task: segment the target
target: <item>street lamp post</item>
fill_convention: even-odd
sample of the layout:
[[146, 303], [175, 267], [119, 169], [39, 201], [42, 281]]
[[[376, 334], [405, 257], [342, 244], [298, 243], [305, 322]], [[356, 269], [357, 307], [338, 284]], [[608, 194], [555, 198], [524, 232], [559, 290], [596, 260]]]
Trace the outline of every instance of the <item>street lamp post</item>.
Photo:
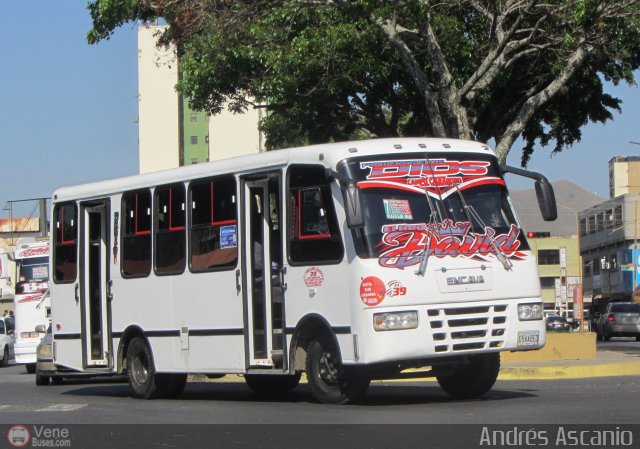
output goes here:
[[[578, 300], [580, 315], [580, 332], [584, 332], [584, 309], [583, 286], [583, 274], [582, 272], [583, 268], [582, 257], [580, 247], [580, 226], [579, 219], [577, 211], [563, 204], [558, 203], [557, 206], [567, 210], [573, 213], [575, 218], [578, 253]], [[574, 311], [574, 321], [576, 318], [575, 309]]]

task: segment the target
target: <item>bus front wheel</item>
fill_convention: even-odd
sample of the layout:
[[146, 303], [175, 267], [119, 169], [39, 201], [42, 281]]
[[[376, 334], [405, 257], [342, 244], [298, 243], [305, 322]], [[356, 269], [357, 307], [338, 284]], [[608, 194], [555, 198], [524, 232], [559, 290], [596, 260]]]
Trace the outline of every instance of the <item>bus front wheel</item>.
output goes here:
[[496, 382], [500, 366], [500, 357], [499, 353], [488, 353], [469, 356], [469, 363], [459, 365], [452, 370], [448, 370], [440, 375], [436, 375], [437, 381], [445, 392], [457, 399], [471, 399], [480, 397], [491, 389]]
[[140, 337], [135, 337], [131, 341], [127, 349], [127, 373], [130, 386], [134, 397], [138, 398], [151, 399], [159, 398], [164, 396], [169, 386], [166, 377], [160, 374], [156, 373], [151, 351], [144, 339]]
[[362, 367], [348, 367], [343, 365], [338, 351], [335, 344], [328, 339], [313, 340], [308, 347], [306, 363], [306, 369], [307, 379], [315, 398], [322, 403], [337, 404], [344, 404], [356, 401], [364, 395], [370, 383], [370, 376]]

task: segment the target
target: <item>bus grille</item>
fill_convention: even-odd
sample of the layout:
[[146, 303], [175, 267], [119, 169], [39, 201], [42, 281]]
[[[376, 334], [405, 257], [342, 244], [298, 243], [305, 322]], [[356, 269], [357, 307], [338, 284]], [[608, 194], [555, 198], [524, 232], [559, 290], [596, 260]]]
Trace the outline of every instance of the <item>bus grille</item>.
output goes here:
[[507, 305], [496, 305], [477, 306], [467, 307], [441, 307], [429, 309], [427, 313], [435, 345], [435, 351], [439, 353], [480, 350], [494, 348], [500, 348], [504, 346], [504, 336], [506, 331], [507, 311]]

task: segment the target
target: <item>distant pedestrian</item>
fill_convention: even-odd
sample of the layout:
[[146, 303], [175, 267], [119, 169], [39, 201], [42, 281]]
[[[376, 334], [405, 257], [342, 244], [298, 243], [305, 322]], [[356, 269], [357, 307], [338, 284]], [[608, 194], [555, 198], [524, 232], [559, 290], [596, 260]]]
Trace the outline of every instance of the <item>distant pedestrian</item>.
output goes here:
[[10, 312], [9, 310], [9, 317], [13, 318], [14, 317], [14, 313], [12, 309]]
[[3, 313], [3, 317], [6, 317], [8, 314], [8, 310], [5, 309]]

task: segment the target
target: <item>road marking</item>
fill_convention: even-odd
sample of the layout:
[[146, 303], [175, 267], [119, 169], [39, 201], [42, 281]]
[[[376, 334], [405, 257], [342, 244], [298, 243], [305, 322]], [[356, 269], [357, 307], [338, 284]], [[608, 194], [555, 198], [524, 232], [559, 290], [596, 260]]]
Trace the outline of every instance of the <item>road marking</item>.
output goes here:
[[78, 410], [88, 406], [88, 404], [51, 404], [45, 407], [40, 404], [36, 405], [14, 404], [16, 405], [0, 405], [0, 413], [5, 412], [17, 413], [40, 412], [69, 412]]
[[63, 412], [74, 411], [85, 407], [89, 404], [53, 404], [44, 408], [36, 409], [35, 412]]

